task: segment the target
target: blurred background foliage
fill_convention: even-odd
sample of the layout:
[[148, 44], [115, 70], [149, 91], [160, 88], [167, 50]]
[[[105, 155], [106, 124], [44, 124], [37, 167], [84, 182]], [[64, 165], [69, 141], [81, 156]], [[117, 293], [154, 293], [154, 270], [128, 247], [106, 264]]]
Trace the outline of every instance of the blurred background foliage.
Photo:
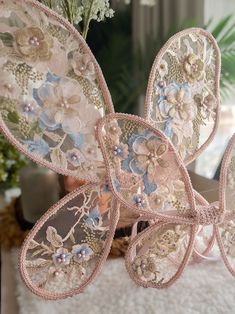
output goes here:
[[[107, 20], [106, 23], [91, 23], [90, 30], [87, 41], [98, 61], [102, 69], [113, 99], [116, 112], [137, 113], [138, 107], [138, 102], [140, 95], [144, 95], [146, 90], [149, 74], [152, 64], [157, 53], [165, 42], [174, 34], [179, 31], [189, 27], [196, 27], [197, 23], [193, 20], [185, 20], [180, 26], [172, 25], [168, 33], [163, 37], [159, 35], [157, 39], [149, 38], [144, 52], [139, 49], [133, 51], [131, 10], [129, 5], [127, 8], [117, 13], [114, 19]], [[235, 81], [235, 23], [231, 23], [232, 14], [219, 21], [212, 29], [212, 19], [204, 28], [210, 31], [216, 39], [221, 50], [222, 63], [221, 76], [221, 94], [222, 100], [230, 96], [230, 93], [234, 91]]]

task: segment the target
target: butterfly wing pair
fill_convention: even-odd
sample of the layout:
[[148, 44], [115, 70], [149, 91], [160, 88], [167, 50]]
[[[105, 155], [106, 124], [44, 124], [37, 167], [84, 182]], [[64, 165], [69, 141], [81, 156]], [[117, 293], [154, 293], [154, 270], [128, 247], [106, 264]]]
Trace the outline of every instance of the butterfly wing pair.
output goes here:
[[[150, 223], [150, 227], [134, 238], [130, 245], [126, 259], [127, 269], [133, 279], [142, 286], [167, 287], [178, 277], [191, 256], [198, 226], [190, 223], [180, 224], [170, 216], [172, 211], [181, 217], [193, 217], [196, 212], [195, 197], [185, 165], [190, 163], [208, 144], [214, 135], [218, 121], [218, 92], [220, 65], [219, 50], [211, 35], [200, 29], [190, 29], [176, 35], [163, 47], [155, 61], [151, 72], [147, 91], [145, 120], [137, 117], [114, 113], [111, 97], [97, 62], [79, 33], [62, 18], [44, 6], [32, 0], [9, 1], [1, 2], [0, 25], [1, 46], [0, 51], [1, 75], [0, 90], [1, 130], [12, 144], [34, 161], [64, 175], [69, 175], [88, 183], [71, 193], [54, 206], [37, 222], [24, 243], [20, 257], [20, 268], [23, 279], [33, 292], [47, 299], [64, 298], [81, 292], [94, 279], [108, 255], [121, 207], [126, 207]], [[234, 272], [233, 221], [215, 227], [222, 254], [229, 269]], [[231, 218], [233, 198], [227, 179], [233, 182], [232, 141], [226, 159], [221, 182], [221, 213], [227, 209]], [[203, 139], [200, 130], [205, 124], [208, 129], [208, 137]], [[199, 203], [205, 204], [205, 200], [198, 196]], [[230, 198], [224, 198], [224, 190]]]

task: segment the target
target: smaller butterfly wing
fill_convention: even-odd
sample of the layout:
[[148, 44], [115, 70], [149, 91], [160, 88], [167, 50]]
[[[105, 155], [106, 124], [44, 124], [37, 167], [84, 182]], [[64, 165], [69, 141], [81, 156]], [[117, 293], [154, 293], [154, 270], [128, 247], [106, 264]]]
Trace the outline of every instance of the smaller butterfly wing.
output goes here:
[[103, 153], [104, 157], [111, 189], [114, 194], [124, 206], [128, 207], [134, 212], [153, 217], [161, 217], [173, 210], [178, 214], [184, 216], [191, 216], [195, 213], [195, 202], [191, 183], [187, 171], [172, 145], [168, 139], [161, 131], [156, 129], [144, 120], [140, 118], [124, 114], [109, 114], [98, 123], [97, 134], [101, 149]]
[[[214, 38], [210, 33], [202, 29], [194, 28], [182, 31], [170, 38], [160, 51], [155, 60], [150, 74], [147, 91], [145, 106], [145, 117], [151, 124], [160, 129], [170, 138], [176, 149], [186, 164], [192, 162], [207, 146], [213, 138], [218, 124], [219, 102], [220, 51]], [[206, 138], [202, 133], [202, 129], [206, 126], [207, 132]]]
[[189, 225], [157, 222], [146, 229], [135, 237], [129, 246], [125, 257], [126, 267], [131, 278], [139, 285], [144, 287], [159, 288], [166, 288], [173, 284], [177, 278], [181, 275], [185, 267], [189, 260], [192, 253], [194, 243], [196, 228]]
[[105, 261], [109, 253], [119, 214], [119, 207], [106, 186], [101, 186], [93, 184], [89, 184], [70, 193], [45, 213], [30, 232], [23, 245], [20, 257], [20, 269], [23, 280], [32, 292], [46, 299], [60, 299], [80, 293], [93, 281], [100, 270], [102, 265]]

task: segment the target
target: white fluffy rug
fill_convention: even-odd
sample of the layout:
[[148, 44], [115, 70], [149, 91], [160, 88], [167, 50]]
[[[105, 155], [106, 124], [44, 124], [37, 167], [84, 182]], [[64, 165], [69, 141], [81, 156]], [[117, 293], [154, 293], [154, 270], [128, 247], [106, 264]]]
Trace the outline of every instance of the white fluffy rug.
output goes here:
[[[206, 262], [199, 264], [189, 266], [181, 278], [171, 288], [164, 290], [145, 289], [137, 286], [131, 281], [127, 274], [124, 266], [123, 259], [119, 259], [109, 260], [104, 267], [102, 272], [98, 277], [94, 284], [89, 287], [84, 294], [69, 299], [57, 301], [45, 301], [30, 293], [22, 282], [17, 271], [17, 297], [20, 310], [20, 314], [100, 314], [117, 314], [121, 313], [130, 314], [218, 314], [229, 314], [234, 313], [235, 303], [235, 279], [227, 271], [221, 262]], [[14, 264], [16, 265], [16, 253], [13, 257]]]

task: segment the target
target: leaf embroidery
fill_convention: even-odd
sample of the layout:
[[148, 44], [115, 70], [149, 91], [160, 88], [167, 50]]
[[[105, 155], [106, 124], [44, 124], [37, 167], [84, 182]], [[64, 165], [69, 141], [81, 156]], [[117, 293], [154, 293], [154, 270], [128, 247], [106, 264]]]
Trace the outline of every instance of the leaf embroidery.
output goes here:
[[47, 229], [46, 234], [46, 238], [48, 241], [49, 242], [55, 247], [61, 247], [63, 244], [62, 238], [59, 234], [58, 236], [57, 230], [54, 227], [50, 226]]

